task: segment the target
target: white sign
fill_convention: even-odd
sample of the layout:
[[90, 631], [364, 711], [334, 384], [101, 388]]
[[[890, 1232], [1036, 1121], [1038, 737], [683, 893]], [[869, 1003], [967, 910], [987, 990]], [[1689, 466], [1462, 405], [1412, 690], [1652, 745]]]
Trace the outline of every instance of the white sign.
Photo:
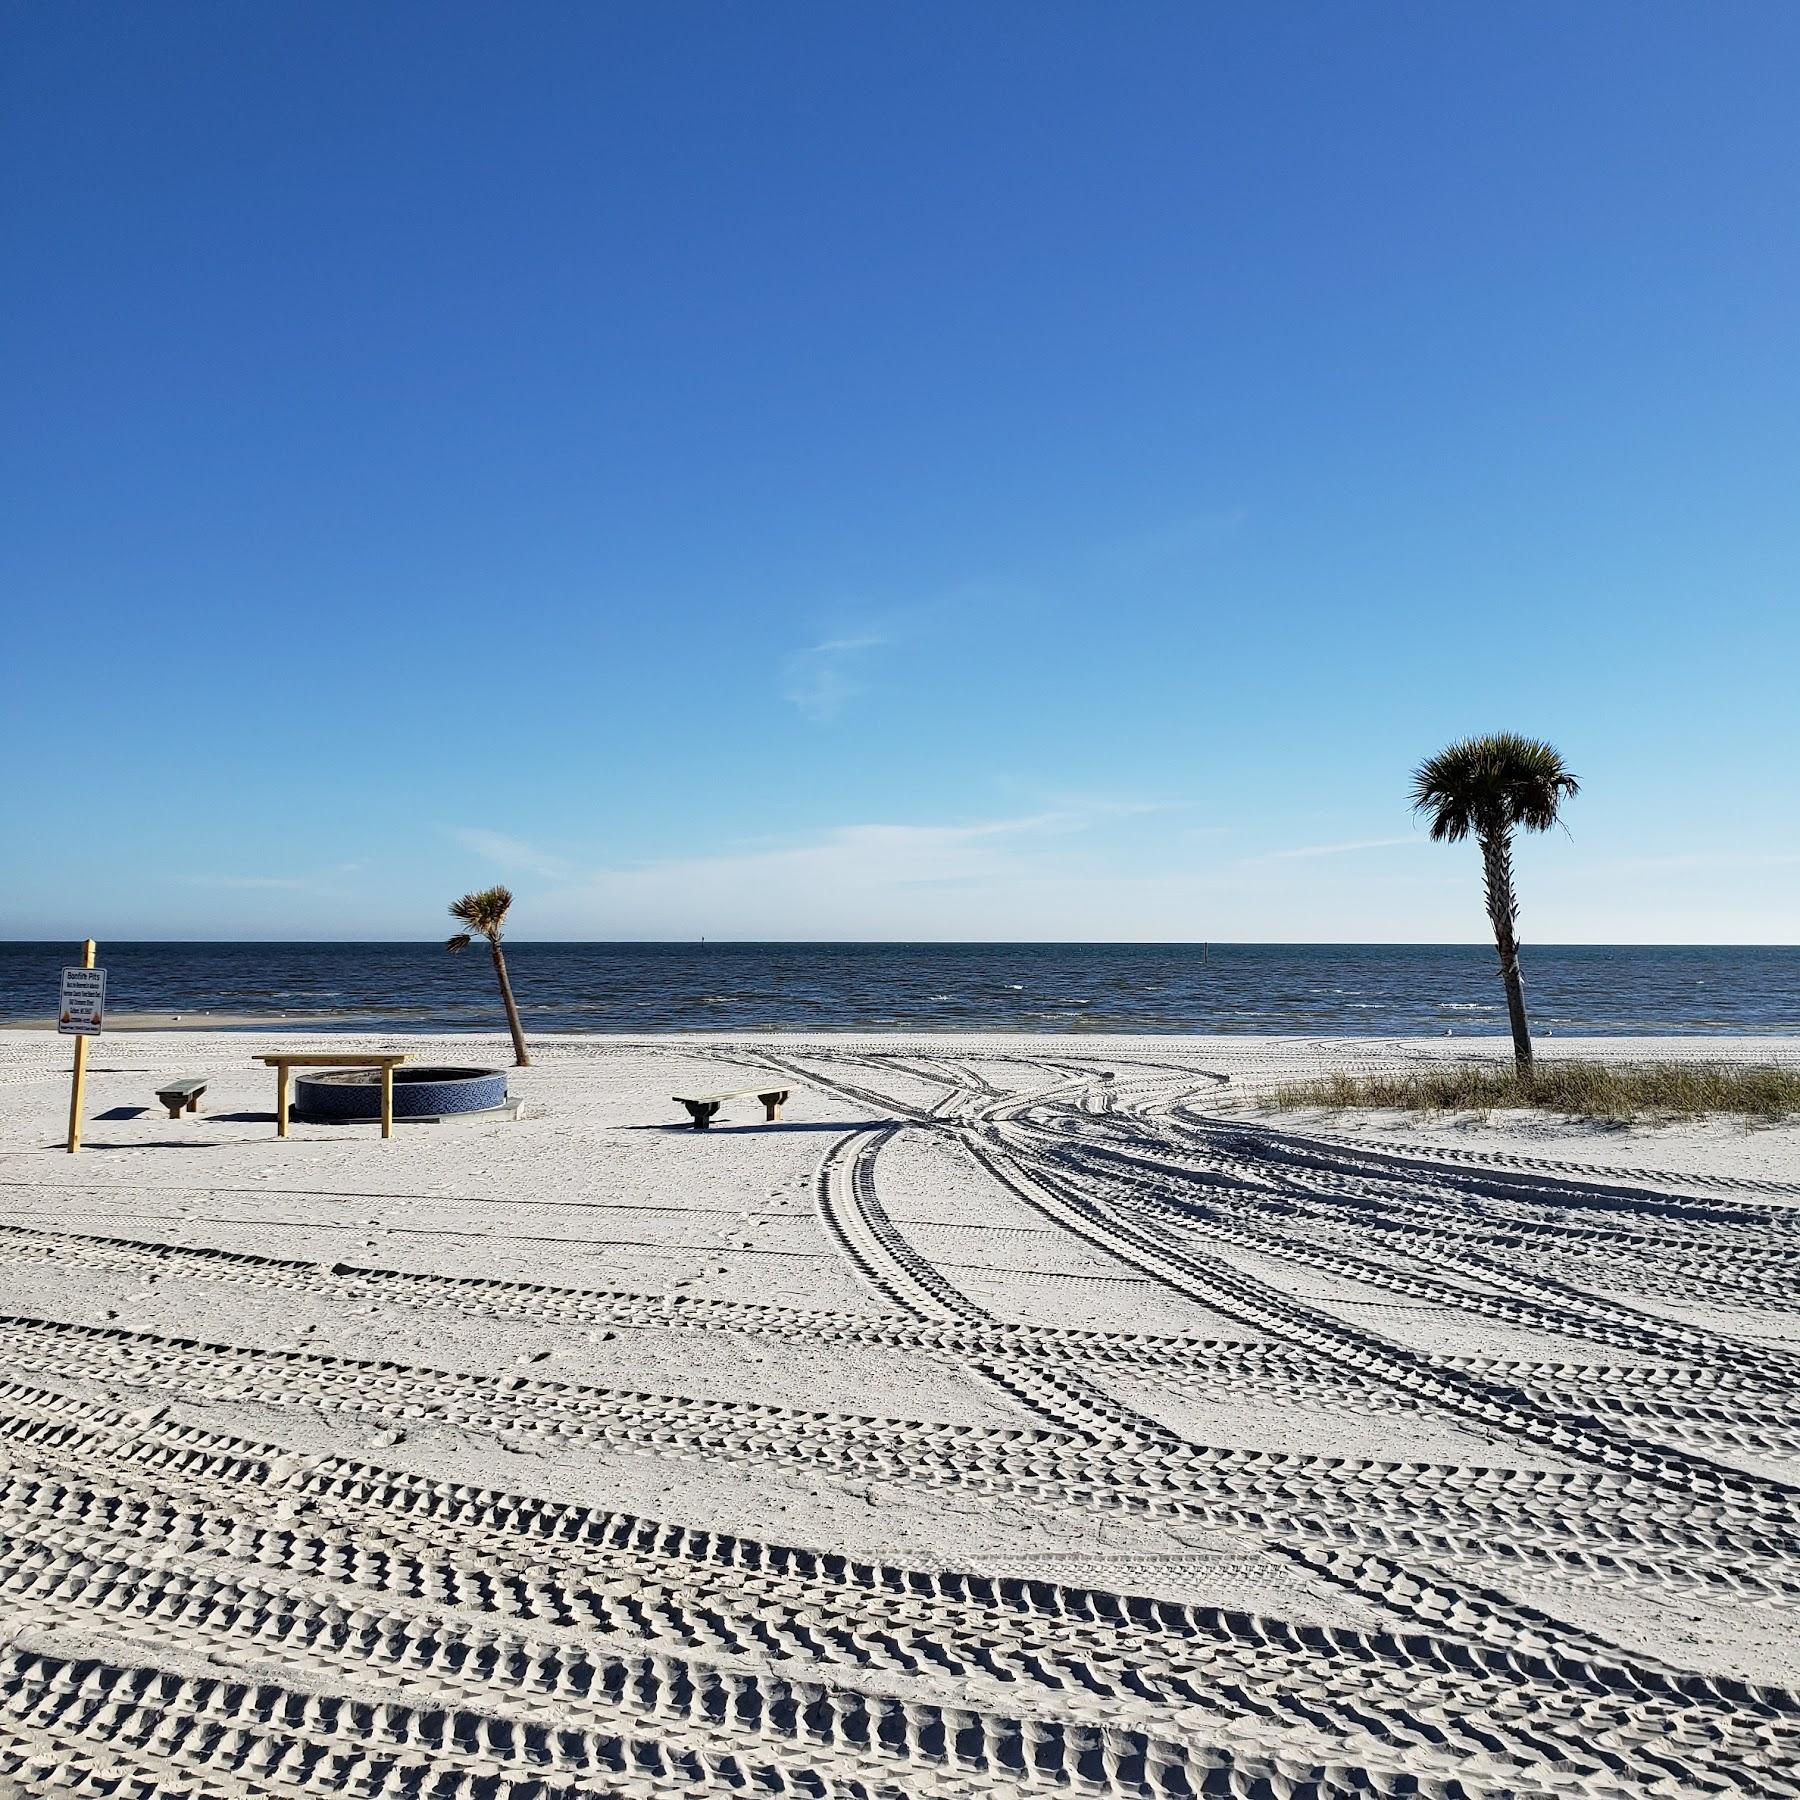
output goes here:
[[60, 1034], [84, 1036], [99, 1035], [102, 1029], [105, 997], [105, 973], [104, 969], [64, 968], [62, 973], [58, 1026]]

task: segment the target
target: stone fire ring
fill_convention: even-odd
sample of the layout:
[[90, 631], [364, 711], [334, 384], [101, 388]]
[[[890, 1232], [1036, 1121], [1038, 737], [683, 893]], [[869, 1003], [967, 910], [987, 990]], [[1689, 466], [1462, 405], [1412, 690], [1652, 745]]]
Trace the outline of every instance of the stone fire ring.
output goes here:
[[[507, 1074], [503, 1071], [424, 1065], [403, 1065], [393, 1069], [393, 1110], [395, 1119], [430, 1119], [485, 1111], [503, 1106], [507, 1100]], [[381, 1115], [381, 1071], [370, 1068], [295, 1074], [293, 1112], [298, 1119], [311, 1122], [378, 1120]]]

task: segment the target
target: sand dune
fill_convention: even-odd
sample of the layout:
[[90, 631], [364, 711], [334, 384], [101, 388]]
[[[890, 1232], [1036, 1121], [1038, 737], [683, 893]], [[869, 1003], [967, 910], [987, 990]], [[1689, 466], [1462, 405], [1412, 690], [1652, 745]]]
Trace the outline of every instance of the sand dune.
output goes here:
[[[303, 1125], [277, 1143], [259, 1037], [136, 1033], [96, 1045], [87, 1150], [58, 1153], [66, 1044], [26, 1031], [0, 1035], [0, 1788], [146, 1795], [1350, 1795], [1793, 1794], [1800, 1761], [1800, 1127], [1642, 1127], [1270, 1115], [1257, 1095], [1294, 1072], [1469, 1053], [1462, 1043], [1090, 1038], [545, 1040], [513, 1082], [527, 1117], [373, 1129]], [[780, 1127], [743, 1102], [711, 1133], [688, 1131], [668, 1096], [780, 1078], [794, 1093]], [[153, 1103], [155, 1077], [208, 1072], [204, 1113], [170, 1122]], [[1703, 1040], [1658, 1053], [1800, 1057], [1800, 1045]], [[410, 1040], [419, 1057], [493, 1061], [492, 1042]]]

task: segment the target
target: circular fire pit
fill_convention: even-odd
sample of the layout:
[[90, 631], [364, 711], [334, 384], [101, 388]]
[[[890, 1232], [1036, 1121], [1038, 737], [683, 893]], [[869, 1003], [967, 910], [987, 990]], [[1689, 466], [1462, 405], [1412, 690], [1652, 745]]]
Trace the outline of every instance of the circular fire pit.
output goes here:
[[[506, 1072], [458, 1067], [400, 1065], [393, 1070], [393, 1106], [395, 1119], [421, 1119], [476, 1112], [502, 1106], [507, 1100]], [[313, 1122], [372, 1120], [380, 1118], [380, 1070], [348, 1069], [295, 1075], [293, 1112], [298, 1119]]]

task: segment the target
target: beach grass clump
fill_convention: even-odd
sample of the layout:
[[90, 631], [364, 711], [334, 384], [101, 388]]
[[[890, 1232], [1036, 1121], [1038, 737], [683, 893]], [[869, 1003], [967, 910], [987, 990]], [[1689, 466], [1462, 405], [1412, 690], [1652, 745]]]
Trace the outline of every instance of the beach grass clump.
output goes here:
[[1284, 1084], [1264, 1096], [1272, 1109], [1396, 1109], [1423, 1112], [1529, 1109], [1625, 1123], [1641, 1117], [1689, 1118], [1722, 1115], [1772, 1121], [1800, 1113], [1800, 1067], [1681, 1061], [1618, 1063], [1584, 1060], [1538, 1061], [1525, 1071], [1499, 1064], [1455, 1064], [1432, 1070], [1356, 1075], [1342, 1073]]

